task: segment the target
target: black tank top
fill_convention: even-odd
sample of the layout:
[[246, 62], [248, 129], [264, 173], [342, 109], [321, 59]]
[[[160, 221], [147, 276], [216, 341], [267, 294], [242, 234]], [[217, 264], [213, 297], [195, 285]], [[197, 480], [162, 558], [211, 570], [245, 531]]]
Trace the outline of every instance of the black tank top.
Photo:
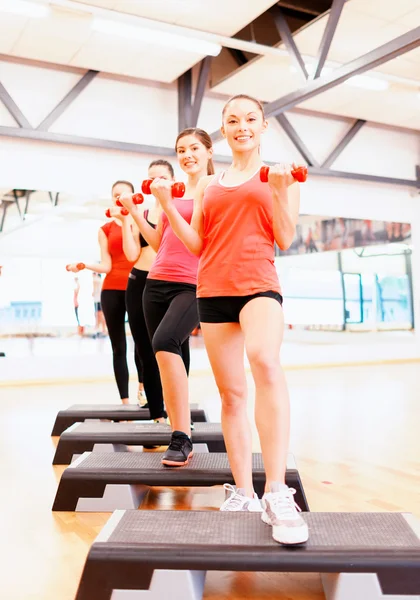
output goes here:
[[[148, 243], [142, 235], [141, 232], [139, 236], [140, 238], [140, 244], [141, 248], [144, 248], [150, 245]], [[150, 222], [148, 219], [149, 210], [145, 210], [147, 211], [144, 211], [144, 216], [147, 222], [155, 229], [156, 229], [156, 224]]]

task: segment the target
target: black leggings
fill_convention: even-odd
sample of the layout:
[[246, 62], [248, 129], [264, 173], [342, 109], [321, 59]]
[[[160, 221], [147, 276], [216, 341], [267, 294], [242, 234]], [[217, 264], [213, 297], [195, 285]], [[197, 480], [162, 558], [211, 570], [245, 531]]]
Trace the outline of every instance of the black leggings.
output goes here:
[[136, 346], [137, 351], [143, 364], [144, 369], [143, 374], [144, 386], [150, 411], [150, 415], [151, 419], [157, 419], [165, 416], [162, 389], [159, 370], [150, 340], [145, 320], [143, 308], [143, 293], [146, 283], [148, 272], [133, 268], [129, 276], [126, 294], [126, 305], [131, 332]]
[[[110, 290], [106, 289], [101, 291], [101, 303], [113, 351], [113, 360], [114, 374], [121, 399], [128, 398], [129, 394], [129, 373], [126, 356], [127, 348], [125, 329], [125, 317], [126, 313], [125, 294], [125, 290]], [[143, 378], [143, 368], [137, 351], [135, 348], [135, 360], [140, 383]]]
[[188, 375], [190, 362], [189, 349], [189, 337], [193, 329], [197, 326], [199, 321], [198, 317], [196, 295], [196, 286], [191, 284], [148, 279], [146, 283], [143, 298], [143, 304], [146, 322], [154, 353], [165, 351], [180, 355], [182, 357]]

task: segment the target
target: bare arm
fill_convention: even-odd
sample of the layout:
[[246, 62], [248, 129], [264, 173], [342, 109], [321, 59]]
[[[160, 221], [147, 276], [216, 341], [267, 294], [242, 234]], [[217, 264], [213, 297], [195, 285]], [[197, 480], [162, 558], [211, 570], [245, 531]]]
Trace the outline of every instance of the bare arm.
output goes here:
[[273, 223], [274, 237], [277, 244], [281, 250], [287, 250], [292, 243], [295, 235], [296, 225], [299, 217], [300, 199], [300, 190], [298, 182], [288, 187], [284, 187], [273, 190]]
[[156, 253], [159, 249], [162, 236], [162, 228], [160, 220], [156, 229], [155, 229], [148, 223], [143, 214], [143, 209], [138, 209], [137, 205], [133, 204], [132, 195], [126, 193], [119, 196], [119, 199], [122, 204], [130, 213], [140, 232], [147, 242]]
[[138, 230], [133, 231], [129, 218], [125, 217], [122, 221], [122, 230], [123, 250], [126, 257], [130, 262], [136, 262], [140, 256], [141, 252], [141, 247], [140, 243]]
[[108, 239], [103, 230], [99, 228], [98, 239], [100, 250], [101, 258], [100, 263], [96, 263], [92, 264], [85, 263], [85, 268], [98, 273], [104, 273], [106, 274], [110, 272], [112, 268], [112, 259], [108, 247]]
[[194, 200], [194, 207], [191, 224], [188, 224], [175, 207], [171, 198], [170, 189], [164, 180], [159, 180], [159, 182], [152, 184], [156, 190], [156, 194], [175, 234], [184, 244], [190, 252], [199, 256], [202, 250], [204, 237], [203, 222], [203, 207], [202, 209], [204, 191], [213, 176], [208, 176], [201, 179], [198, 184]]

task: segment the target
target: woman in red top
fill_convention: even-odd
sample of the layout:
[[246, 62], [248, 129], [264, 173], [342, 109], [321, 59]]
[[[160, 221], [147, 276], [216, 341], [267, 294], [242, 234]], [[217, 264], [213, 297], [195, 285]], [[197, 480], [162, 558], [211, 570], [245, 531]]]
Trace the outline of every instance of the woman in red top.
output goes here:
[[[187, 463], [192, 453], [190, 411], [188, 401], [188, 379], [182, 356], [182, 346], [199, 322], [197, 310], [196, 290], [198, 259], [175, 235], [166, 216], [161, 216], [155, 229], [147, 222], [142, 209], [138, 210], [132, 201], [131, 195], [125, 194], [119, 199], [130, 212], [144, 238], [157, 253], [156, 258], [148, 274], [143, 296], [143, 306], [147, 326], [159, 367], [165, 404], [173, 432], [170, 444], [162, 459], [162, 463], [168, 466], [180, 466]], [[200, 129], [190, 128], [180, 133], [176, 141], [176, 150], [180, 167], [188, 176], [184, 197], [172, 200], [177, 209], [177, 213], [186, 224], [190, 223], [193, 212], [193, 197], [200, 178], [214, 171], [211, 158], [213, 153], [211, 140], [207, 133]], [[158, 176], [153, 182], [151, 189], [154, 194], [158, 182], [165, 182], [169, 191], [173, 182]]]
[[[127, 260], [123, 251], [120, 208], [112, 208], [111, 215], [115, 218], [99, 229], [98, 239], [101, 253], [101, 261], [97, 264], [84, 264], [86, 268], [98, 273], [106, 273], [101, 292], [101, 305], [104, 315], [113, 351], [113, 364], [115, 377], [121, 400], [123, 404], [129, 404], [129, 392], [128, 388], [129, 376], [126, 354], [127, 346], [125, 330], [125, 319], [126, 313], [125, 292], [127, 287], [128, 277], [134, 263]], [[134, 194], [134, 187], [130, 182], [118, 181], [112, 186], [112, 194], [114, 202], [121, 194], [130, 192]], [[135, 351], [135, 359], [140, 385], [143, 380], [143, 373], [141, 360]], [[68, 267], [71, 272], [78, 272], [77, 264], [73, 264]]]
[[[297, 511], [293, 498], [294, 491], [285, 486], [286, 459], [288, 450], [290, 421], [288, 391], [279, 356], [284, 327], [281, 292], [274, 262], [274, 241], [283, 249], [287, 249], [293, 240], [299, 212], [299, 187], [291, 174], [292, 166], [283, 164], [270, 168], [268, 184], [261, 182], [259, 174], [262, 163], [260, 152], [260, 139], [268, 125], [261, 102], [248, 96], [240, 95], [231, 99], [224, 107], [221, 130], [231, 149], [233, 161], [230, 167], [218, 176], [202, 178], [197, 188], [193, 217], [190, 225], [180, 218], [165, 182], [160, 180], [154, 185], [155, 191], [173, 229], [189, 250], [200, 257], [197, 292], [199, 313], [204, 340], [222, 401], [222, 426], [231, 468], [237, 487], [226, 485], [229, 495], [220, 510], [262, 511], [262, 520], [273, 526], [273, 538], [282, 544], [304, 543], [308, 537], [307, 525]], [[253, 490], [251, 431], [247, 416], [247, 388], [243, 359], [245, 349], [256, 388], [255, 416], [266, 473], [266, 491], [261, 504]]]

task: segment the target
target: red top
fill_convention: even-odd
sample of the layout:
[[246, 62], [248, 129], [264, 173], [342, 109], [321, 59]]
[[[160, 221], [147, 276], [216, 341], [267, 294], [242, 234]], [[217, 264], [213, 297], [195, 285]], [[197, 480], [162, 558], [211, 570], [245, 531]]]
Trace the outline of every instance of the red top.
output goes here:
[[[196, 285], [197, 279], [198, 257], [189, 252], [185, 246], [181, 241], [174, 233], [171, 227], [168, 218], [164, 212], [162, 215], [162, 237], [159, 249], [155, 260], [149, 272], [148, 278], [158, 280], [193, 284]], [[174, 198], [173, 202], [176, 208], [184, 219], [190, 224], [193, 211], [193, 199], [180, 199]]]
[[114, 221], [110, 221], [101, 227], [108, 239], [108, 250], [112, 260], [112, 264], [111, 271], [105, 277], [103, 284], [102, 289], [115, 290], [125, 290], [127, 286], [128, 276], [135, 262], [129, 262], [124, 253], [123, 248], [122, 228]]
[[259, 171], [246, 182], [236, 186], [226, 187], [221, 184], [223, 174], [212, 179], [204, 193], [203, 204], [204, 242], [199, 264], [197, 297], [232, 296], [244, 296], [270, 290], [280, 292], [280, 287], [274, 261], [273, 200], [269, 185], [260, 182]]

